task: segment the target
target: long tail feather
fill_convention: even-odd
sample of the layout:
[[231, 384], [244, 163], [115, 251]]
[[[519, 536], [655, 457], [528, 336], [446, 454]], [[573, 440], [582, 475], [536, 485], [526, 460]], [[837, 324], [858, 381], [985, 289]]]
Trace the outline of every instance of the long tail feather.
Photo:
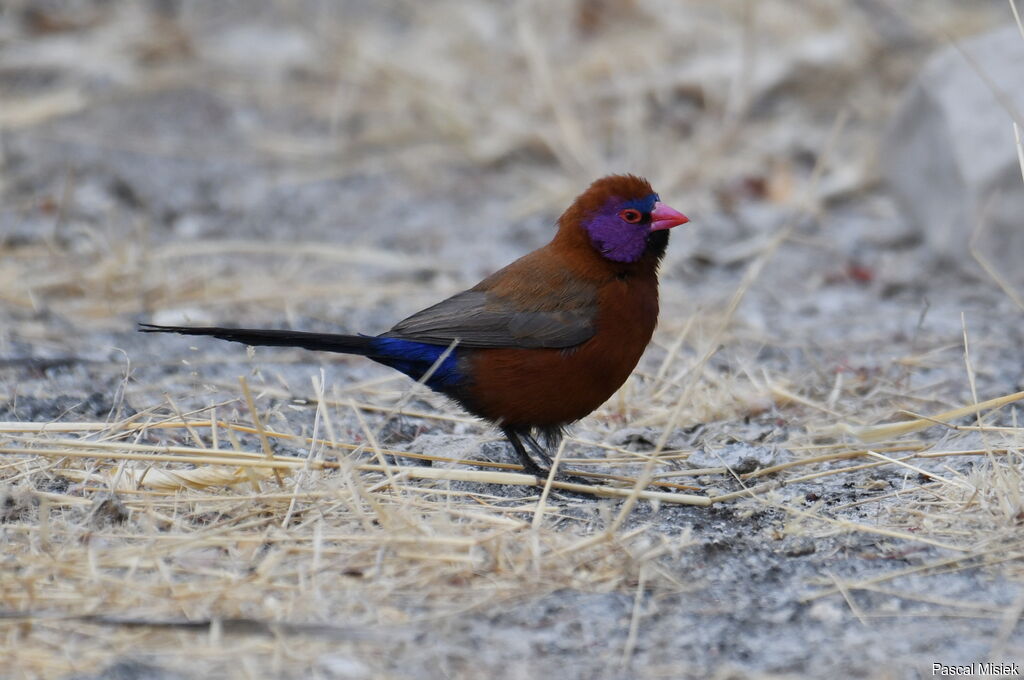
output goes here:
[[362, 355], [372, 357], [377, 354], [375, 343], [376, 338], [364, 336], [305, 332], [286, 330], [213, 327], [163, 326], [149, 324], [139, 324], [140, 332], [154, 332], [175, 333], [185, 335], [208, 336], [249, 345], [297, 347], [314, 350]]

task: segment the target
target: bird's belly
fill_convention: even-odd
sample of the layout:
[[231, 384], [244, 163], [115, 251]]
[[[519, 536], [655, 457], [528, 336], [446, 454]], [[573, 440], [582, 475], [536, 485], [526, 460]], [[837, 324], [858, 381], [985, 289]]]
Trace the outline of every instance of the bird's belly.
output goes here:
[[586, 416], [609, 398], [628, 376], [632, 365], [625, 369], [602, 362], [591, 362], [581, 350], [570, 354], [554, 349], [488, 349], [475, 352], [472, 358], [474, 380], [469, 389], [465, 406], [477, 415], [504, 425], [532, 427], [546, 427], [564, 425]]
[[606, 402], [627, 379], [639, 361], [652, 335], [657, 316], [657, 297], [652, 303], [606, 309], [596, 334], [588, 341], [572, 349], [477, 349], [468, 357], [473, 383], [467, 386], [464, 406], [477, 415], [505, 425], [531, 427], [557, 427], [581, 419]]

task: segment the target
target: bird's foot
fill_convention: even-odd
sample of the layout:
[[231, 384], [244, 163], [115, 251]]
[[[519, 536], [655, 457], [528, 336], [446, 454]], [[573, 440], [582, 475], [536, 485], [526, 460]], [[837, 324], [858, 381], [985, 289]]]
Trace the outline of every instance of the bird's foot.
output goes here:
[[572, 474], [571, 471], [566, 471], [558, 470], [553, 480], [561, 482], [587, 486], [594, 486], [594, 480]]
[[[551, 475], [551, 463], [546, 467], [542, 467], [536, 463], [533, 459], [527, 456], [520, 458], [520, 462], [523, 468], [523, 472], [534, 476], [541, 480], [547, 480]], [[581, 476], [575, 475], [570, 471], [558, 469], [553, 477], [555, 481], [592, 486], [593, 481]]]
[[[523, 472], [534, 476], [540, 480], [545, 480], [550, 476], [554, 462], [544, 449], [529, 432], [525, 433], [511, 429], [504, 429], [503, 431], [516, 454], [523, 468]], [[561, 482], [567, 482], [576, 484], [591, 485], [590, 481], [584, 478], [573, 475], [562, 470], [557, 470], [554, 479]], [[542, 468], [527, 451], [527, 447], [547, 466]], [[522, 445], [525, 440], [526, 446]]]
[[523, 472], [541, 478], [546, 478], [549, 474], [550, 470], [544, 468], [539, 465], [528, 455], [521, 455], [519, 458], [523, 468]]

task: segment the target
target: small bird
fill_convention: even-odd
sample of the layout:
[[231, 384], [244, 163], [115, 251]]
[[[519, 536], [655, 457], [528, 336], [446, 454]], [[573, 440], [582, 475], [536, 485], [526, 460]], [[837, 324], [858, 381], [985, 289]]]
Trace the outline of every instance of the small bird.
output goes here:
[[610, 175], [594, 181], [560, 217], [553, 241], [524, 256], [470, 288], [406, 318], [378, 336], [314, 333], [287, 330], [141, 325], [140, 330], [216, 337], [249, 345], [284, 346], [360, 355], [395, 369], [454, 400], [467, 411], [496, 425], [504, 434], [527, 472], [545, 474], [527, 451], [526, 445], [549, 467], [552, 460], [536, 437], [541, 437], [549, 449], [558, 443], [566, 426], [586, 416], [608, 399], [628, 379], [653, 335], [659, 311], [657, 269], [668, 245], [669, 229], [689, 222], [686, 216], [662, 202], [646, 180], [632, 175]]

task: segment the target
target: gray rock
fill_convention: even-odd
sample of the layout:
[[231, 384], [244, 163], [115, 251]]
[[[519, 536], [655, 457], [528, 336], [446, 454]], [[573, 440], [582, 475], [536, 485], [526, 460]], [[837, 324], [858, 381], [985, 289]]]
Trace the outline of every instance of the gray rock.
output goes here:
[[612, 434], [609, 438], [609, 442], [614, 445], [627, 448], [631, 450], [649, 450], [654, 449], [662, 433], [658, 429], [649, 427], [629, 427], [620, 429]]
[[1019, 125], [1024, 107], [1024, 40], [1014, 25], [961, 43], [962, 52], [952, 45], [931, 58], [911, 86], [884, 139], [881, 154], [883, 180], [910, 221], [922, 233], [930, 249], [938, 255], [959, 260], [970, 260], [969, 244], [973, 230], [984, 220], [984, 233], [979, 243], [985, 253], [998, 253], [997, 262], [1007, 263], [1024, 253], [1024, 191], [1012, 126], [1015, 116]]
[[372, 671], [367, 665], [350, 655], [341, 653], [328, 653], [320, 656], [316, 661], [317, 668], [325, 673], [327, 677], [337, 679], [358, 680], [372, 677]]
[[143, 661], [134, 659], [124, 659], [116, 662], [102, 670], [96, 675], [73, 675], [71, 680], [185, 680], [186, 676], [163, 667], [153, 665]]
[[761, 446], [740, 442], [716, 449], [699, 449], [693, 452], [687, 460], [687, 464], [694, 468], [728, 467], [738, 474], [742, 474], [773, 465], [776, 459], [776, 452], [774, 447]]

